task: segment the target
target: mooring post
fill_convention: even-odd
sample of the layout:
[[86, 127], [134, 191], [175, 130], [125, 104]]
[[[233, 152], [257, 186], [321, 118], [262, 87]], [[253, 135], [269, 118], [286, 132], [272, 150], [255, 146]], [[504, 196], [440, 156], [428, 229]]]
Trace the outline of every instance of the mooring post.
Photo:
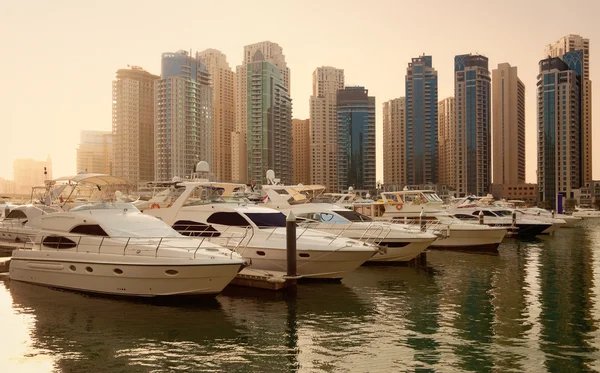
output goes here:
[[297, 259], [296, 250], [297, 239], [296, 232], [296, 220], [295, 216], [291, 210], [286, 219], [286, 238], [287, 260], [287, 276], [297, 276], [297, 264], [296, 257]]
[[421, 231], [425, 231], [426, 229], [426, 215], [424, 211], [424, 209], [422, 206], [420, 215], [419, 220], [420, 218], [420, 227]]
[[479, 224], [482, 225], [484, 224], [484, 217], [483, 210], [480, 210], [479, 215]]
[[556, 211], [552, 210], [552, 217], [554, 220], [555, 216], [555, 212]]
[[516, 212], [514, 209], [512, 212], [512, 227], [514, 228], [518, 225], [516, 224], [517, 218]]

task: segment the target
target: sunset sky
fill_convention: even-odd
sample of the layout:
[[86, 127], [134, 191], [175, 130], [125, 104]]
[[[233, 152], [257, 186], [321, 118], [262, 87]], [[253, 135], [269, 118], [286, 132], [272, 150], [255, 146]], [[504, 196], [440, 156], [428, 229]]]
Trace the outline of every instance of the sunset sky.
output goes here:
[[[160, 53], [181, 49], [198, 51], [213, 47], [225, 53], [232, 68], [241, 63], [244, 45], [266, 40], [276, 42], [282, 47], [291, 71], [291, 92], [294, 118], [307, 119], [313, 69], [319, 66], [332, 66], [345, 69], [346, 85], [363, 85], [376, 97], [378, 140], [378, 180], [382, 180], [381, 117], [383, 102], [404, 95], [404, 76], [409, 60], [424, 53], [433, 56], [433, 66], [438, 70], [439, 100], [453, 95], [453, 59], [456, 54], [479, 53], [489, 57], [491, 71], [498, 63], [507, 62], [519, 68], [519, 76], [526, 86], [527, 182], [536, 182], [536, 110], [535, 87], [539, 59], [544, 58], [544, 46], [567, 34], [577, 34], [590, 39], [591, 57], [590, 73], [594, 88], [600, 85], [595, 79], [600, 63], [596, 56], [596, 42], [600, 43], [600, 0], [538, 1], [405, 1], [401, 0], [363, 1], [344, 0], [332, 1], [163, 1], [38, 1], [4, 2], [0, 14], [0, 45], [3, 77], [0, 92], [0, 119], [2, 144], [0, 148], [0, 177], [12, 179], [12, 165], [15, 158], [45, 159], [49, 153], [52, 158], [55, 177], [75, 173], [75, 153], [81, 129], [111, 130], [111, 84], [117, 70], [132, 65], [140, 66], [153, 73], [160, 74]], [[593, 89], [594, 148], [600, 147], [600, 93]], [[594, 155], [594, 179], [600, 179], [600, 149]]]

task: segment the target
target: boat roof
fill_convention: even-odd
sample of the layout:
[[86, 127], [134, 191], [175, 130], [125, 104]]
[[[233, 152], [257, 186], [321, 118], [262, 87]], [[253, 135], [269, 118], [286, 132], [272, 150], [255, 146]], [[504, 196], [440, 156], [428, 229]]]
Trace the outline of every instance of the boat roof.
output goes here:
[[88, 173], [84, 173], [71, 176], [61, 177], [53, 180], [54, 182], [58, 182], [69, 181], [77, 183], [85, 183], [97, 185], [102, 186], [108, 185], [112, 185], [127, 184], [127, 181], [119, 177], [107, 174]]

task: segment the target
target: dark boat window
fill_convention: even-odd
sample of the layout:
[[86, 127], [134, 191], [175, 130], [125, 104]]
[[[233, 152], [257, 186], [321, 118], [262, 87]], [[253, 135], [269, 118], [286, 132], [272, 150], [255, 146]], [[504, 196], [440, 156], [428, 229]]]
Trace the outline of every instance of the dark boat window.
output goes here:
[[345, 218], [352, 222], [368, 222], [373, 220], [369, 217], [355, 211], [349, 210], [336, 210], [335, 212]]
[[454, 216], [459, 219], [464, 220], [473, 220], [478, 219], [474, 216], [465, 214], [455, 214]]
[[98, 225], [78, 225], [71, 229], [70, 233], [74, 233], [90, 235], [101, 236], [108, 237], [108, 234]]
[[48, 236], [43, 239], [43, 244], [44, 246], [56, 249], [71, 249], [76, 247], [77, 245], [75, 242], [65, 237], [57, 236]]
[[248, 213], [246, 214], [250, 220], [256, 224], [258, 228], [262, 228], [285, 227], [286, 225], [286, 216], [282, 213]]
[[9, 212], [5, 219], [27, 219], [27, 218], [26, 214], [23, 211], [19, 210], [13, 210]]
[[220, 232], [210, 225], [199, 222], [187, 220], [179, 220], [171, 227], [181, 234], [186, 236], [209, 237], [216, 237], [220, 236]]
[[[483, 211], [483, 215], [485, 216], [492, 217], [496, 217], [496, 215], [490, 211], [484, 210]], [[478, 210], [473, 212], [472, 215], [479, 216], [480, 211]]]
[[242, 216], [236, 212], [216, 212], [210, 216], [207, 220], [208, 223], [230, 226], [246, 227], [250, 225], [246, 219]]

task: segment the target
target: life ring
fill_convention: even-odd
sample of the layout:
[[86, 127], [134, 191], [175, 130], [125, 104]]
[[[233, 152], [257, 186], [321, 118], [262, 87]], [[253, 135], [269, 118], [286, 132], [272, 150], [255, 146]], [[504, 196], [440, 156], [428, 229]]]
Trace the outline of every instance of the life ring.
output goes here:
[[396, 202], [395, 208], [396, 206], [396, 210], [400, 210], [404, 207], [403, 206], [402, 202], [398, 202], [397, 204]]
[[173, 203], [171, 201], [167, 206], [167, 208], [171, 207]]
[[156, 203], [153, 203], [150, 207], [150, 209], [156, 209], [154, 208], [159, 209], [160, 209], [160, 205]]

